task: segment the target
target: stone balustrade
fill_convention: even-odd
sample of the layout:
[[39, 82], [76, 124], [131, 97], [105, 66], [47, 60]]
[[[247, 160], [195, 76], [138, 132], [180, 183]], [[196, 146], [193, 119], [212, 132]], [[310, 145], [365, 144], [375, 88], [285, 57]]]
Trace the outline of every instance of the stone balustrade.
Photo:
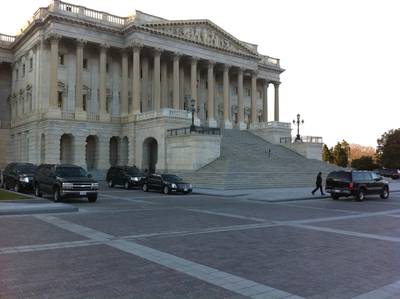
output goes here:
[[7, 48], [11, 46], [11, 44], [15, 41], [16, 37], [14, 36], [7, 35], [3, 34], [0, 34], [0, 46], [3, 47]]
[[297, 141], [296, 137], [284, 137], [280, 138], [280, 143], [282, 144], [299, 143], [319, 144], [320, 144], [324, 143], [322, 137], [316, 136], [301, 136], [299, 141], [298, 139]]
[[75, 120], [75, 113], [73, 112], [67, 112], [63, 111], [61, 114], [61, 118], [64, 120]]
[[128, 24], [133, 21], [133, 17], [121, 17], [104, 12], [91, 9], [85, 7], [64, 2], [56, 0], [49, 6], [49, 11], [74, 16], [76, 17], [85, 19], [85, 18], [89, 19], [93, 21], [105, 22], [111, 25], [122, 27]]
[[191, 119], [191, 113], [185, 110], [172, 109], [168, 108], [164, 108], [159, 111], [150, 111], [143, 113], [137, 114], [136, 117], [136, 121], [139, 121], [151, 119], [159, 117], [175, 118], [180, 119]]
[[280, 60], [278, 58], [274, 58], [269, 56], [262, 56], [261, 60], [259, 61], [263, 64], [269, 65], [273, 65], [279, 67], [280, 65]]
[[271, 121], [269, 122], [259, 122], [254, 123], [251, 125], [251, 129], [259, 129], [274, 128], [291, 129], [291, 123], [281, 122], [275, 121]]

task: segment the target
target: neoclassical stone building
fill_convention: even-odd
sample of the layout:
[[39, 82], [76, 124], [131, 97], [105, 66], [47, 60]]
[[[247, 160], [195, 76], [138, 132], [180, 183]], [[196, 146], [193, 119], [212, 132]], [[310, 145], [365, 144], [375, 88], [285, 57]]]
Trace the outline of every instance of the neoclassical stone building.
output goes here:
[[[27, 161], [35, 163], [74, 163], [90, 169], [105, 169], [114, 164], [134, 164], [144, 168], [171, 169], [196, 169], [218, 157], [220, 136], [196, 134], [177, 140], [178, 132], [170, 129], [188, 127], [191, 123], [191, 106], [194, 110], [196, 126], [208, 127], [250, 129], [264, 129], [274, 137], [290, 136], [290, 124], [279, 122], [279, 93], [280, 75], [283, 71], [278, 59], [262, 55], [257, 51], [257, 45], [240, 41], [209, 20], [168, 20], [140, 12], [128, 17], [120, 17], [55, 0], [47, 7], [39, 8], [17, 36], [0, 35], [0, 145], [2, 164], [11, 161]], [[274, 120], [268, 120], [268, 88], [274, 88]]]

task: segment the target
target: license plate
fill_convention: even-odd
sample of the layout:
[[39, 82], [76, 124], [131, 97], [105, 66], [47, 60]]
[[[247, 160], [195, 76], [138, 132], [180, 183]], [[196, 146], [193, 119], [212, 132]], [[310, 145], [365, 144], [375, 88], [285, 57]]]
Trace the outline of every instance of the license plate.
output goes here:
[[84, 196], [88, 193], [85, 191], [80, 191], [80, 195], [83, 196]]
[[337, 189], [336, 189], [333, 191], [338, 193], [342, 191], [338, 189]]

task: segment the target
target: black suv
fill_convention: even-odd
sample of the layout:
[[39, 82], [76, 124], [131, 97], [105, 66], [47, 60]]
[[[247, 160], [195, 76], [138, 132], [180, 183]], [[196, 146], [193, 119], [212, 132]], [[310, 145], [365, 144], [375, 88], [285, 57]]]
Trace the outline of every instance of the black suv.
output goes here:
[[32, 179], [33, 181], [33, 176], [37, 167], [30, 163], [11, 163], [7, 165], [2, 174], [2, 184], [4, 188], [9, 189], [13, 188], [17, 193], [23, 189], [33, 189]]
[[171, 192], [182, 192], [185, 194], [192, 192], [192, 185], [188, 183], [183, 182], [182, 179], [175, 175], [171, 174], [151, 174], [144, 180], [142, 189], [146, 192], [151, 189], [160, 191], [165, 194], [169, 194]]
[[393, 179], [399, 179], [400, 177], [400, 170], [396, 169], [380, 169], [379, 172], [380, 175], [385, 177], [389, 177]]
[[366, 195], [373, 194], [379, 194], [382, 199], [385, 199], [389, 197], [389, 184], [374, 172], [368, 171], [335, 171], [328, 174], [326, 181], [326, 192], [330, 193], [333, 199], [337, 199], [341, 196], [354, 196], [360, 201], [364, 200]]
[[38, 168], [34, 176], [34, 184], [35, 196], [41, 197], [43, 193], [51, 194], [56, 203], [66, 197], [87, 197], [90, 202], [94, 202], [97, 200], [98, 188], [98, 183], [94, 180], [91, 177], [82, 167], [66, 164], [60, 164], [56, 165], [52, 164], [41, 164]]
[[142, 186], [145, 175], [135, 166], [114, 166], [109, 169], [107, 173], [106, 178], [107, 183], [110, 188], [114, 187], [115, 185], [119, 185], [124, 186], [125, 189], [128, 189], [134, 186]]

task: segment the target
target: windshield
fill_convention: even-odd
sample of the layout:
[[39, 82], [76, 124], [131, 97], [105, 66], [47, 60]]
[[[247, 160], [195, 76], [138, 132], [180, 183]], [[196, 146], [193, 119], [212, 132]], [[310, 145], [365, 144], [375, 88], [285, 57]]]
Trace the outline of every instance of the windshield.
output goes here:
[[162, 175], [163, 179], [163, 180], [172, 182], [177, 181], [181, 181], [183, 180], [179, 177], [175, 175]]
[[125, 172], [129, 175], [139, 175], [140, 173], [139, 174], [139, 169], [135, 167], [127, 167], [126, 169], [125, 167]]
[[21, 166], [17, 166], [16, 171], [19, 173], [34, 173], [37, 167], [38, 166], [30, 165], [19, 165]]
[[65, 177], [85, 177], [87, 176], [87, 172], [82, 168], [78, 167], [58, 167], [56, 171], [56, 175], [58, 176]]

